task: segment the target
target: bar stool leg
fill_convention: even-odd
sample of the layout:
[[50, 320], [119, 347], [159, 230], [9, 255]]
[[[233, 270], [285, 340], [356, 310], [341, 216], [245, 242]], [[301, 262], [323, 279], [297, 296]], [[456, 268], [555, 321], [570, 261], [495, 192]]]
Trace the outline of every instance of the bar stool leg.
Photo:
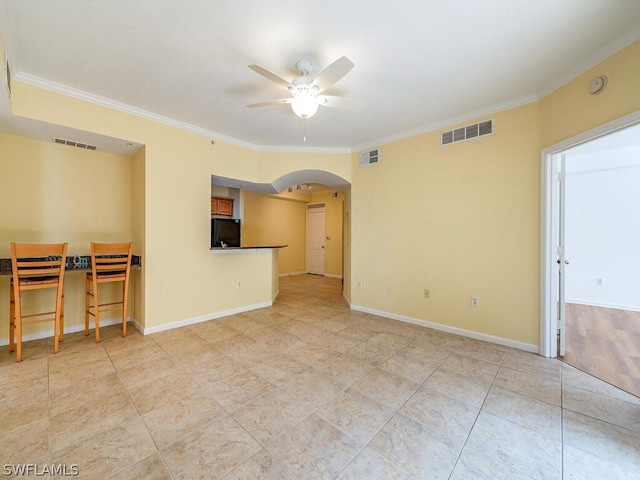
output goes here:
[[58, 286], [56, 298], [55, 316], [54, 331], [54, 354], [58, 353], [60, 337], [62, 325], [63, 305], [63, 291], [62, 286]]
[[128, 287], [127, 282], [123, 282], [123, 305], [122, 310], [123, 308], [122, 317], [122, 336], [126, 338], [127, 316], [128, 291]]
[[94, 285], [93, 297], [94, 303], [94, 313], [95, 327], [96, 339], [96, 343], [100, 342], [99, 319], [99, 312], [100, 308], [99, 305], [98, 292], [97, 281]]
[[15, 311], [15, 322], [16, 348], [16, 361], [21, 363], [22, 359], [22, 329], [21, 312], [20, 297], [14, 305]]
[[64, 340], [64, 288], [62, 291], [61, 297], [60, 312], [59, 333], [58, 332], [59, 338], [59, 342], [63, 342]]
[[90, 292], [91, 282], [89, 276], [90, 275], [86, 275], [85, 288], [85, 336], [89, 336], [89, 327], [90, 305]]
[[9, 352], [15, 351], [15, 308], [14, 289], [13, 282], [10, 285], [10, 314], [9, 319], [10, 323], [9, 342]]

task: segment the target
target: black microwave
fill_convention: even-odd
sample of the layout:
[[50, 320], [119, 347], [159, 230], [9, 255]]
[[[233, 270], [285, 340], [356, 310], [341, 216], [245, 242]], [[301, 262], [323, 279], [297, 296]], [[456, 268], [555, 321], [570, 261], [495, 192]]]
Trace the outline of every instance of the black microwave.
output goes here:
[[223, 245], [229, 247], [241, 247], [241, 223], [240, 219], [214, 218], [211, 221], [211, 247], [223, 247]]

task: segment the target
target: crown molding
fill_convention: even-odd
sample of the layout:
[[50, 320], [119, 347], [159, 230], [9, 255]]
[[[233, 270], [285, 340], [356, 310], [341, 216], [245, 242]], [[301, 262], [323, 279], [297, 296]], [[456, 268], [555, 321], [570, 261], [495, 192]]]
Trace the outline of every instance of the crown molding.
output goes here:
[[352, 153], [353, 149], [350, 147], [310, 147], [288, 146], [255, 146], [255, 151], [266, 152], [270, 152], [285, 153], [289, 152], [296, 153], [320, 153], [337, 154]]
[[217, 141], [221, 141], [254, 151], [263, 152], [288, 153], [309, 153], [348, 154], [383, 144], [389, 143], [425, 133], [469, 120], [537, 101], [539, 98], [534, 94], [528, 95], [432, 123], [410, 130], [352, 147], [313, 147], [257, 145], [222, 134], [138, 108], [61, 84], [33, 75], [22, 72], [13, 75], [14, 80], [23, 83], [128, 114], [194, 133]]
[[538, 95], [540, 99], [544, 98], [571, 81], [585, 73], [626, 47], [633, 43], [640, 38], [640, 23], [608, 44], [598, 50], [587, 59], [546, 87], [538, 91]]
[[[640, 25], [637, 25], [604, 47], [598, 50], [589, 58], [548, 86], [536, 92], [424, 125], [420, 127], [350, 147], [310, 147], [257, 145], [213, 131], [115, 101], [22, 72], [16, 72], [13, 76], [14, 80], [118, 111], [177, 128], [254, 151], [263, 152], [292, 153], [352, 153], [401, 140], [500, 112], [538, 101], [594, 67], [640, 38]], [[5, 50], [8, 45], [5, 37]]]
[[16, 81], [81, 100], [128, 114], [187, 131], [193, 133], [255, 151], [268, 152], [324, 153], [351, 153], [351, 148], [317, 147], [271, 146], [261, 146], [252, 144], [248, 142], [184, 122], [177, 120], [109, 99], [29, 74], [23, 72], [19, 72], [12, 77]]
[[256, 146], [250, 143], [184, 122], [167, 117], [103, 97], [80, 90], [76, 89], [29, 74], [23, 72], [19, 72], [14, 75], [14, 80], [33, 86], [81, 100], [128, 114], [187, 131], [210, 138], [221, 141], [252, 150], [256, 150]]
[[512, 99], [489, 106], [452, 117], [427, 124], [417, 128], [386, 137], [381, 138], [376, 141], [369, 142], [352, 147], [352, 152], [357, 152], [419, 135], [460, 123], [468, 122], [477, 118], [486, 116], [538, 101], [539, 97], [535, 94], [529, 94], [516, 98]]

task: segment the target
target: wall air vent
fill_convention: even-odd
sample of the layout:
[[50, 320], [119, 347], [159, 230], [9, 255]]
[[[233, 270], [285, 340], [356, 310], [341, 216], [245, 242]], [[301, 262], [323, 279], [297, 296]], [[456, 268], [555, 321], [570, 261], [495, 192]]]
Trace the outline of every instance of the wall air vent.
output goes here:
[[461, 127], [441, 133], [441, 145], [443, 146], [491, 134], [493, 133], [493, 119]]
[[360, 157], [360, 166], [366, 166], [375, 164], [379, 163], [380, 158], [378, 149], [374, 149], [369, 151], [361, 152]]
[[54, 143], [70, 146], [73, 146], [79, 148], [90, 150], [96, 150], [98, 147], [94, 145], [64, 139], [55, 137], [53, 139]]
[[307, 204], [307, 210], [317, 209], [321, 209], [325, 208], [325, 203], [318, 203], [316, 204]]

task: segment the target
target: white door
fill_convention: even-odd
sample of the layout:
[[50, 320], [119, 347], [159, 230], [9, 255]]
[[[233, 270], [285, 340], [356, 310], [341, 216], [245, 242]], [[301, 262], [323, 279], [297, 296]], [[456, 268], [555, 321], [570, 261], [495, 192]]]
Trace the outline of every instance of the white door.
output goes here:
[[558, 257], [557, 261], [558, 267], [558, 309], [557, 322], [558, 342], [557, 351], [559, 356], [565, 356], [566, 336], [566, 310], [565, 287], [566, 280], [565, 269], [569, 263], [565, 254], [565, 219], [566, 171], [566, 161], [565, 154], [561, 154], [558, 177], [559, 185], [558, 246]]
[[325, 212], [324, 208], [316, 208], [312, 205], [308, 205], [306, 221], [306, 257], [307, 273], [322, 275], [325, 273]]

